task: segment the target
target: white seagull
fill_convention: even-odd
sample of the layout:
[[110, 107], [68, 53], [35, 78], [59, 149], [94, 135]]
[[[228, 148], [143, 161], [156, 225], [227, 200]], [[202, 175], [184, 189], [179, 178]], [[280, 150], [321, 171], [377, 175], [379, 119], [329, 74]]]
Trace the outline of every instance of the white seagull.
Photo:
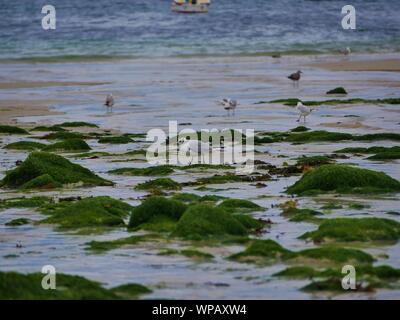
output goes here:
[[107, 107], [107, 111], [108, 111], [110, 107], [111, 111], [114, 104], [114, 98], [112, 94], [108, 94], [106, 97], [106, 99], [104, 105], [105, 106]]
[[228, 112], [228, 115], [230, 115], [230, 111], [232, 110], [232, 114], [234, 115], [236, 107], [240, 104], [236, 101], [238, 100], [234, 100], [227, 98], [225, 98], [218, 102], [218, 104], [223, 106], [225, 110], [229, 111]]
[[298, 123], [301, 119], [301, 117], [304, 117], [304, 122], [306, 122], [306, 118], [314, 109], [304, 105], [299, 101], [297, 104], [296, 108], [298, 111], [300, 115], [297, 121]]

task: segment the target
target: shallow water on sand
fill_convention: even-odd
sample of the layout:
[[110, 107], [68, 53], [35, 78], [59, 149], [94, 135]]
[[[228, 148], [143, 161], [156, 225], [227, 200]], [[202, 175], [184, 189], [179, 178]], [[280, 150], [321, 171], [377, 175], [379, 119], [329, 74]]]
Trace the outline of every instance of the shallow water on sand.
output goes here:
[[[153, 128], [167, 128], [169, 120], [192, 124], [183, 126], [198, 129], [224, 128], [253, 129], [260, 131], [286, 131], [298, 125], [296, 111], [291, 107], [274, 104], [254, 104], [261, 101], [293, 97], [308, 100], [320, 100], [329, 98], [323, 93], [337, 86], [343, 86], [350, 92], [346, 98], [397, 98], [399, 91], [399, 74], [394, 72], [332, 72], [306, 66], [322, 57], [290, 57], [277, 60], [266, 58], [171, 59], [122, 61], [110, 63], [26, 64], [8, 64], [1, 67], [0, 76], [12, 75], [14, 81], [61, 81], [110, 82], [91, 86], [58, 86], [1, 90], [1, 95], [5, 100], [17, 97], [27, 101], [49, 99], [58, 100], [51, 106], [65, 114], [47, 116], [18, 118], [19, 123], [56, 123], [79, 120], [95, 123], [106, 129], [115, 129], [125, 133], [144, 133]], [[44, 264], [53, 264], [59, 272], [77, 274], [100, 281], [109, 287], [129, 282], [137, 282], [151, 287], [154, 292], [145, 298], [251, 299], [283, 298], [294, 299], [327, 297], [310, 295], [297, 290], [309, 282], [280, 280], [270, 276], [286, 267], [279, 264], [261, 268], [229, 261], [224, 257], [243, 248], [239, 246], [203, 249], [216, 257], [212, 262], [198, 263], [184, 257], [157, 255], [162, 248], [185, 247], [184, 243], [144, 243], [111, 251], [104, 254], [93, 254], [85, 250], [85, 243], [93, 240], [116, 239], [132, 234], [122, 229], [101, 235], [73, 235], [55, 230], [52, 226], [35, 226], [5, 227], [5, 223], [17, 217], [26, 217], [39, 221], [43, 216], [29, 209], [9, 209], [0, 212], [0, 270], [11, 270], [25, 272], [38, 272]], [[266, 188], [259, 188], [247, 183], [234, 183], [212, 186], [222, 191], [199, 191], [187, 186], [181, 192], [192, 192], [204, 195], [211, 193], [231, 197], [249, 199], [266, 208], [255, 216], [270, 219], [275, 223], [260, 237], [275, 240], [289, 249], [297, 250], [314, 245], [297, 239], [302, 233], [316, 229], [314, 224], [290, 222], [280, 215], [280, 209], [270, 207], [290, 199], [283, 191], [300, 177], [295, 176], [266, 182]], [[400, 115], [398, 105], [350, 105], [346, 106], [320, 106], [307, 120], [306, 126], [312, 129], [358, 133], [399, 132]], [[111, 162], [112, 159], [100, 158], [74, 161], [117, 183], [116, 187], [102, 187], [65, 190], [61, 192], [39, 193], [61, 196], [109, 195], [135, 205], [145, 193], [133, 190], [133, 186], [150, 178], [144, 177], [112, 176], [106, 171], [121, 167], [140, 167], [148, 164], [137, 162]], [[276, 143], [257, 146], [256, 158], [274, 164], [293, 163], [298, 156], [326, 154], [345, 147], [378, 145], [391, 146], [396, 144], [387, 140], [373, 143], [347, 142], [294, 145], [286, 143]], [[345, 196], [333, 199], [365, 204], [371, 207], [360, 210], [346, 208], [332, 211], [328, 217], [349, 216], [363, 217], [368, 216], [386, 217], [400, 221], [400, 217], [386, 215], [387, 211], [398, 211], [400, 203], [398, 194], [383, 197]], [[365, 168], [382, 171], [400, 180], [399, 160], [384, 162], [364, 160], [364, 156], [349, 159], [338, 159], [338, 163], [353, 163]], [[379, 258], [378, 263], [400, 268], [400, 243], [396, 245], [365, 249], [375, 255], [388, 254], [388, 259]], [[19, 161], [26, 157], [25, 153], [0, 149], [1, 177]], [[87, 142], [96, 151], [122, 152], [142, 148], [147, 144], [142, 142], [125, 145], [102, 145], [93, 140]], [[228, 116], [214, 101], [226, 96], [239, 100], [240, 104], [235, 116]], [[397, 298], [400, 290], [380, 290], [375, 293], [342, 295], [338, 298]], [[319, 208], [333, 197], [328, 195], [298, 198], [301, 208]], [[177, 181], [190, 181], [206, 174], [199, 172], [177, 172], [170, 176]], [[298, 87], [294, 87], [284, 76], [299, 68], [303, 69], [304, 77]], [[107, 92], [112, 92], [117, 99], [113, 112], [107, 113], [102, 104]], [[1, 146], [22, 139], [22, 137], [1, 137]], [[21, 196], [21, 193], [0, 190], [0, 198]], [[14, 246], [20, 240], [24, 248], [18, 249]], [[345, 58], [331, 57], [335, 61]]]

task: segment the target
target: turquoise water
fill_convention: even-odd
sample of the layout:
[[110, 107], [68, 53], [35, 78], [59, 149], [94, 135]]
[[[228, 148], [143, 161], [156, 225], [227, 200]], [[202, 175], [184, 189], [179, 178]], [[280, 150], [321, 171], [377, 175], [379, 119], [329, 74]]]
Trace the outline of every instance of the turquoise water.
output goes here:
[[[400, 50], [400, 1], [390, 0], [355, 0], [350, 3], [355, 6], [357, 13], [357, 30], [342, 30], [341, 25], [341, 9], [348, 1], [322, 0], [282, 0], [278, 1], [262, 0], [214, 0], [208, 14], [184, 15], [170, 12], [170, 0], [121, 0], [117, 1], [101, 0], [93, 1], [85, 0], [53, 1], [33, 0], [22, 0], [18, 1], [0, 0], [0, 59], [67, 60], [89, 60], [127, 57], [233, 55], [266, 55], [276, 52], [296, 54], [323, 53], [330, 53], [349, 46], [356, 52], [392, 52]], [[41, 7], [46, 4], [53, 4], [57, 11], [57, 29], [53, 31], [44, 31], [41, 26]]]

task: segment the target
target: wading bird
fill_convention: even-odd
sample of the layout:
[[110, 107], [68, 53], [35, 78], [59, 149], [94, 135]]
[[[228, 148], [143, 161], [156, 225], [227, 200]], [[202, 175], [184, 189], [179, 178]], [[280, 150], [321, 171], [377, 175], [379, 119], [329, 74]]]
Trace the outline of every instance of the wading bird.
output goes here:
[[341, 50], [339, 50], [339, 54], [340, 53], [344, 55], [349, 55], [351, 54], [351, 50], [350, 47], [346, 47], [345, 49]]
[[298, 70], [297, 72], [293, 73], [292, 74], [288, 76], [288, 79], [292, 80], [294, 85], [298, 84], [299, 81], [301, 77], [302, 71]]
[[107, 111], [109, 111], [109, 108], [112, 112], [112, 108], [114, 104], [114, 98], [112, 94], [108, 94], [106, 97], [106, 98], [104, 106], [106, 106], [107, 107]]
[[225, 98], [218, 102], [218, 104], [223, 106], [226, 111], [227, 109], [228, 115], [228, 116], [230, 115], [230, 111], [232, 110], [232, 114], [234, 115], [236, 107], [240, 104], [236, 101], [238, 100], [234, 100], [227, 98]]
[[300, 114], [298, 119], [297, 122], [300, 122], [302, 116], [303, 118], [304, 116], [304, 122], [306, 122], [306, 118], [314, 109], [304, 105], [299, 101], [297, 104], [296, 108]]

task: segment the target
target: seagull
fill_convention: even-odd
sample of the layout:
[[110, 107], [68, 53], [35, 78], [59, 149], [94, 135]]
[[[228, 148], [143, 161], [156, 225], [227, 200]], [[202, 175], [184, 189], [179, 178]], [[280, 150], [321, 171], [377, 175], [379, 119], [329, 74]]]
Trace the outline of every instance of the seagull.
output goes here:
[[226, 111], [227, 109], [228, 113], [228, 117], [230, 114], [230, 110], [232, 110], [232, 114], [234, 115], [235, 111], [236, 108], [239, 103], [238, 104], [237, 100], [233, 100], [228, 98], [225, 98], [218, 102], [218, 104], [223, 106]]
[[292, 74], [288, 76], [288, 79], [292, 80], [294, 84], [299, 81], [301, 77], [302, 71], [298, 70], [297, 72], [293, 73]]
[[106, 97], [105, 104], [103, 105], [107, 107], [107, 112], [110, 107], [111, 111], [114, 104], [114, 98], [112, 94], [108, 94]]
[[339, 50], [339, 54], [340, 53], [344, 55], [349, 55], [351, 54], [351, 50], [350, 47], [347, 47], [343, 50]]
[[300, 121], [301, 117], [304, 117], [304, 122], [306, 122], [306, 117], [315, 109], [311, 108], [310, 108], [302, 104], [303, 103], [299, 101], [297, 104], [296, 108], [300, 114], [300, 115], [297, 121], [298, 122]]

